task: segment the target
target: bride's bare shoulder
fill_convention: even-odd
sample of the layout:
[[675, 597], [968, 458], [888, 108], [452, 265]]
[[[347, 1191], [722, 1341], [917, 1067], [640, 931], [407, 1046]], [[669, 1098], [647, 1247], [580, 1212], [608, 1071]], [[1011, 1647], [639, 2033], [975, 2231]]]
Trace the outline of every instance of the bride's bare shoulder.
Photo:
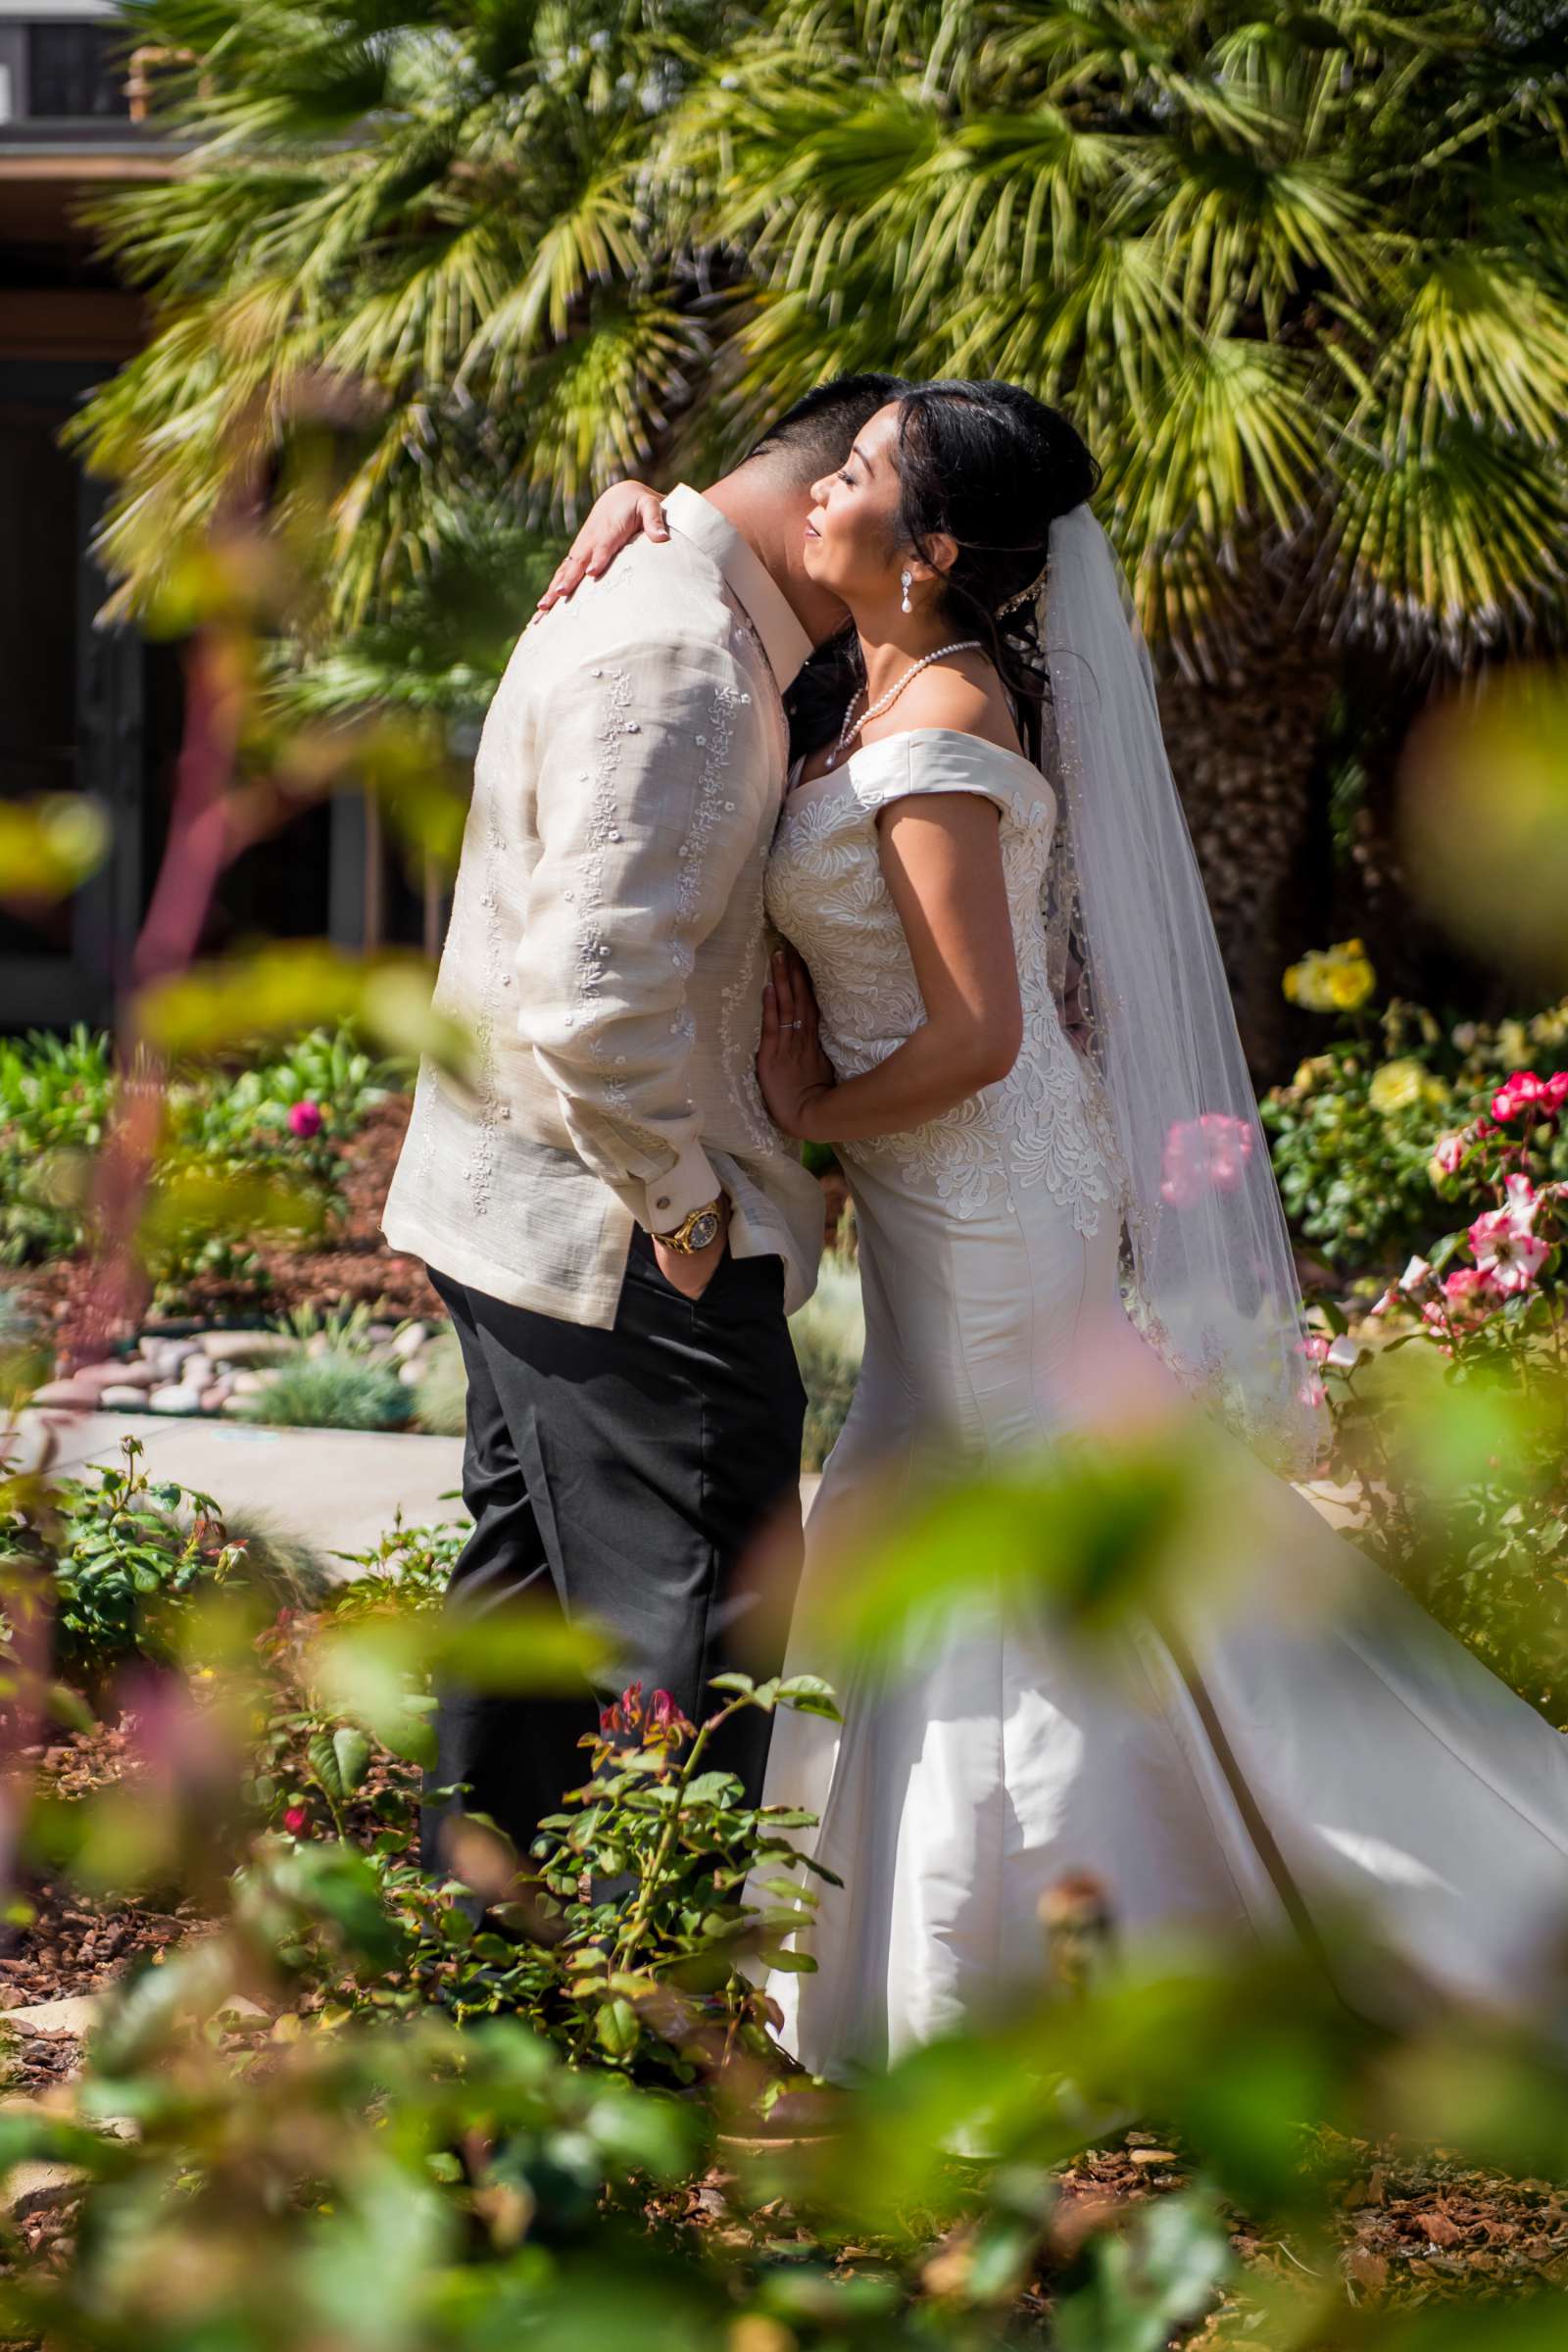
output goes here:
[[917, 729], [936, 728], [970, 734], [1015, 753], [1021, 746], [997, 671], [976, 655], [959, 655], [918, 673], [891, 709], [863, 731], [861, 740], [868, 744]]

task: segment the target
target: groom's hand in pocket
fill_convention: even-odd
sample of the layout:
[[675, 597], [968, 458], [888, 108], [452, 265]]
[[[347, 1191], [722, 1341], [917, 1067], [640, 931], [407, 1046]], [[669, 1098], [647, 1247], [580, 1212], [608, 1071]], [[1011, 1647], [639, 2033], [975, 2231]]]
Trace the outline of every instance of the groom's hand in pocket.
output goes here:
[[673, 1288], [692, 1300], [700, 1299], [713, 1278], [728, 1248], [730, 1205], [727, 1196], [721, 1196], [719, 1206], [720, 1227], [716, 1239], [700, 1252], [684, 1253], [669, 1249], [656, 1237], [652, 1237], [656, 1261], [661, 1271]]

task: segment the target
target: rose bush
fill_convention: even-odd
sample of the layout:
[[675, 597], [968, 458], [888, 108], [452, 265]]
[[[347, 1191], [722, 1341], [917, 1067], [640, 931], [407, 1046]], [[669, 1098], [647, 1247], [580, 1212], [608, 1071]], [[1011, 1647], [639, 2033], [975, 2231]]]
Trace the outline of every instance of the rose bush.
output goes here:
[[1564, 1322], [1564, 1275], [1568, 1260], [1568, 1183], [1561, 1175], [1568, 1098], [1568, 1071], [1515, 1070], [1488, 1097], [1490, 1108], [1445, 1139], [1431, 1170], [1436, 1194], [1459, 1219], [1383, 1291], [1357, 1336], [1332, 1308], [1312, 1346], [1335, 1411], [1339, 1469], [1359, 1484], [1367, 1511], [1362, 1540], [1444, 1622], [1559, 1728], [1568, 1728], [1568, 1345]]
[[[1355, 994], [1371, 967], [1358, 953], [1354, 973], [1339, 973], [1337, 999], [1322, 975], [1303, 983], [1299, 964], [1287, 976], [1286, 993], [1305, 1008], [1339, 1015], [1354, 1028], [1301, 1062], [1289, 1083], [1269, 1091], [1259, 1105], [1287, 1211], [1297, 1236], [1336, 1272], [1351, 1275], [1386, 1270], [1430, 1242], [1442, 1211], [1436, 1189], [1456, 1171], [1456, 1136], [1487, 1112], [1511, 1073], [1533, 1076], [1523, 1065], [1568, 1058], [1568, 1000], [1525, 1020], [1442, 1023], [1426, 1008], [1395, 999], [1375, 1017], [1366, 1009], [1372, 989]], [[1568, 1137], [1555, 1122], [1543, 1140], [1544, 1173], [1568, 1178]]]

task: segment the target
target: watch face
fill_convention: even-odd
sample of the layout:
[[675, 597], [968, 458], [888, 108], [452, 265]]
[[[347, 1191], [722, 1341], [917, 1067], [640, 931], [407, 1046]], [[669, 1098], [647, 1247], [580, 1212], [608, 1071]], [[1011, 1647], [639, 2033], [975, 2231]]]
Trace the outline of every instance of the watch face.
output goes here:
[[688, 1249], [694, 1252], [708, 1248], [718, 1235], [720, 1221], [717, 1211], [710, 1209], [702, 1213], [692, 1224], [688, 1238]]

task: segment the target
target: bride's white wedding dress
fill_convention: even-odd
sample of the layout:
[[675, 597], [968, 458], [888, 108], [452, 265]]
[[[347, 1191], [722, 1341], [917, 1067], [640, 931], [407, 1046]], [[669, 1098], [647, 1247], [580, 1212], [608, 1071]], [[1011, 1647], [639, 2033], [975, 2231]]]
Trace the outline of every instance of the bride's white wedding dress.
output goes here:
[[[1135, 1378], [1151, 1356], [1119, 1306], [1117, 1215], [1097, 1090], [1062, 1028], [1049, 983], [1042, 896], [1055, 812], [1051, 784], [1026, 758], [951, 729], [918, 729], [874, 743], [787, 797], [768, 873], [768, 912], [811, 969], [828, 1055], [843, 1078], [884, 1059], [924, 1018], [912, 962], [878, 861], [877, 810], [907, 795], [964, 791], [997, 803], [1025, 1019], [1023, 1051], [1007, 1079], [915, 1131], [843, 1149], [858, 1228], [867, 1344], [856, 1399], [812, 1510], [789, 1668], [833, 1676], [845, 1724], [781, 1713], [774, 1734], [765, 1800], [807, 1806], [821, 1817], [810, 1847], [842, 1878], [803, 1941], [816, 1974], [770, 1973], [789, 2049], [811, 2070], [842, 2080], [931, 2037], [1043, 1973], [1040, 1896], [1069, 1872], [1098, 1876], [1123, 1939], [1151, 1931], [1332, 1934], [1338, 1905], [1358, 1900], [1417, 1971], [1459, 1991], [1509, 2002], [1543, 1980], [1568, 1924], [1568, 1744], [1261, 1466], [1245, 1609], [1195, 1614], [1179, 1635], [1129, 1627], [1115, 1663], [1075, 1651], [1048, 1623], [975, 1613], [894, 1673], [824, 1661], [817, 1619], [824, 1582], [838, 1572], [833, 1528], [872, 1487], [917, 1472], [934, 1442], [983, 1467], [1073, 1424], [1081, 1370], [1120, 1348]], [[1348, 1569], [1352, 1609], [1305, 1622], [1288, 1604], [1320, 1572], [1343, 1592]]]

